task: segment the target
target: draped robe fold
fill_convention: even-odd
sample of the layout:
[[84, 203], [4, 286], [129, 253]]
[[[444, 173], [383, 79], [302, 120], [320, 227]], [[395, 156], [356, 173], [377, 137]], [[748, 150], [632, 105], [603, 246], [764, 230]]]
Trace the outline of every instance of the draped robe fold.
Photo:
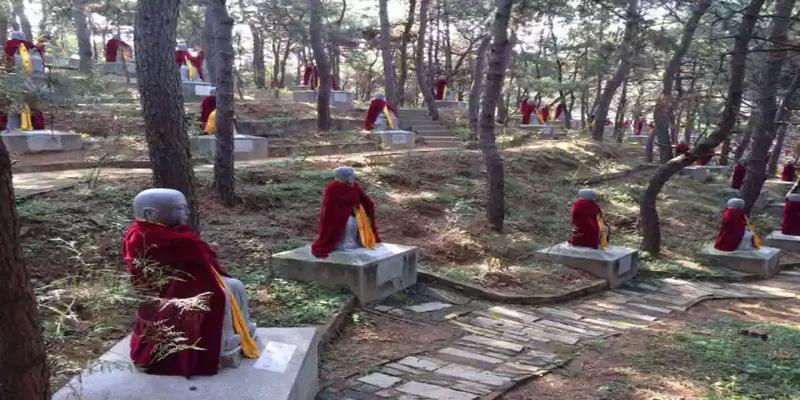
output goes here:
[[747, 224], [744, 210], [730, 208], [723, 211], [722, 220], [719, 233], [714, 245], [715, 249], [722, 251], [736, 251], [740, 244], [743, 238]]
[[792, 182], [796, 180], [796, 169], [793, 163], [789, 162], [784, 164], [781, 174], [781, 180], [787, 182]]
[[741, 189], [747, 172], [746, 168], [742, 163], [737, 163], [734, 169], [731, 180], [731, 188], [736, 189]]
[[602, 215], [601, 209], [595, 202], [585, 199], [579, 198], [573, 204], [571, 210], [573, 229], [572, 234], [568, 242], [574, 246], [587, 247], [597, 249], [600, 245], [600, 226], [598, 216]]
[[318, 235], [316, 240], [311, 246], [311, 251], [314, 256], [320, 258], [326, 258], [337, 246], [343, 237], [347, 222], [358, 206], [362, 206], [370, 220], [372, 230], [377, 243], [381, 242], [378, 232], [374, 204], [370, 197], [364, 193], [357, 183], [349, 184], [334, 180], [325, 186], [321, 207]]

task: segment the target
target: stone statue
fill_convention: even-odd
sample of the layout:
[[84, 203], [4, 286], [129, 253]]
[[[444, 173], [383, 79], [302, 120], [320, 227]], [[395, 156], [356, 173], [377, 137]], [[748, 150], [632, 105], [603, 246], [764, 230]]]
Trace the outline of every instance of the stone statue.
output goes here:
[[[146, 300], [141, 303], [137, 311], [131, 343], [131, 357], [135, 364], [153, 374], [190, 376], [215, 374], [220, 365], [237, 367], [242, 353], [249, 358], [259, 357], [254, 340], [256, 325], [251, 321], [244, 285], [229, 275], [217, 260], [215, 251], [185, 225], [189, 217], [187, 201], [181, 192], [170, 189], [150, 189], [137, 194], [133, 204], [136, 219], [123, 236], [122, 254], [136, 289]], [[169, 327], [187, 340], [181, 343], [194, 345], [183, 348], [169, 341], [169, 335], [159, 331], [159, 327]], [[188, 310], [171, 304], [179, 299], [188, 304], [193, 298], [205, 298], [206, 305]]]
[[24, 67], [21, 53], [21, 49], [24, 48], [31, 62], [32, 69], [31, 73], [35, 75], [44, 75], [44, 53], [31, 42], [26, 37], [24, 33], [19, 31], [15, 31], [11, 33], [11, 39], [7, 40], [4, 47], [6, 62], [10, 65], [14, 65], [16, 72], [22, 72]]
[[785, 235], [800, 236], [800, 194], [792, 193], [787, 196], [785, 202], [781, 220], [781, 233], [785, 234]]
[[[376, 93], [372, 99], [364, 121], [364, 129], [370, 131], [374, 130], [379, 131], [395, 130], [399, 129], [399, 120], [396, 111], [392, 105], [387, 102], [383, 93]], [[391, 118], [391, 124], [389, 121]]]
[[605, 250], [608, 246], [610, 231], [608, 227], [605, 223], [602, 216], [602, 211], [596, 203], [596, 194], [594, 190], [590, 189], [582, 189], [578, 191], [576, 202], [573, 203], [571, 210], [573, 229], [572, 234], [568, 241], [572, 246], [586, 247]]
[[355, 171], [350, 167], [339, 167], [334, 170], [334, 180], [326, 185], [321, 208], [318, 239], [311, 245], [311, 251], [314, 256], [325, 259], [333, 251], [347, 251], [360, 248], [374, 249], [380, 241], [376, 224], [374, 203], [362, 190], [356, 182]]
[[727, 207], [723, 214], [719, 234], [715, 242], [714, 248], [720, 251], [732, 252], [733, 251], [750, 251], [760, 248], [760, 240], [753, 230], [748, 218], [744, 211], [745, 205], [745, 201], [740, 198], [731, 198], [727, 203]]

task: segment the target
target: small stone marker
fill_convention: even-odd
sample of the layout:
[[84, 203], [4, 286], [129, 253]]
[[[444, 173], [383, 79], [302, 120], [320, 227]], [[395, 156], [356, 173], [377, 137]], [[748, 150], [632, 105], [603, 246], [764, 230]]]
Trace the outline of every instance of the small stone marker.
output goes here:
[[423, 303], [405, 307], [407, 309], [418, 313], [422, 313], [427, 312], [440, 310], [452, 307], [452, 304], [445, 303], [439, 302], [430, 302], [426, 303]]
[[401, 130], [387, 130], [383, 131], [375, 130], [370, 133], [372, 135], [380, 136], [383, 143], [383, 147], [390, 150], [403, 149], [411, 149], [415, 148], [416, 136], [414, 132]]
[[401, 381], [401, 379], [388, 375], [381, 373], [372, 373], [372, 374], [359, 378], [358, 381], [382, 388], [388, 388]]
[[[234, 159], [241, 160], [266, 159], [268, 156], [268, 147], [269, 143], [267, 138], [248, 135], [234, 134]], [[214, 159], [217, 147], [217, 140], [216, 135], [204, 135], [202, 136], [194, 136], [190, 138], [192, 153], [195, 156], [204, 156]]]

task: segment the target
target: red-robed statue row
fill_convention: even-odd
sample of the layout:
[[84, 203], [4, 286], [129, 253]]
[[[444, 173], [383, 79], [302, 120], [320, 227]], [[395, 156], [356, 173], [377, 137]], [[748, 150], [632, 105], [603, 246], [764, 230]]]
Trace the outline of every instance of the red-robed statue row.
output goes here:
[[[519, 111], [521, 115], [521, 125], [529, 125], [535, 122], [539, 124], [543, 124], [552, 119], [557, 120], [561, 120], [566, 111], [566, 105], [560, 102], [556, 107], [554, 115], [551, 115], [551, 109], [552, 105], [544, 104], [544, 105], [532, 103], [528, 97], [523, 97], [519, 106]], [[532, 116], [536, 117], [535, 121], [533, 120]]]
[[[302, 85], [309, 87], [310, 90], [317, 90], [320, 84], [319, 79], [319, 71], [317, 66], [308, 65], [304, 68], [303, 75]], [[335, 91], [339, 91], [340, 87], [336, 78], [333, 74], [330, 75], [331, 81], [331, 89]]]

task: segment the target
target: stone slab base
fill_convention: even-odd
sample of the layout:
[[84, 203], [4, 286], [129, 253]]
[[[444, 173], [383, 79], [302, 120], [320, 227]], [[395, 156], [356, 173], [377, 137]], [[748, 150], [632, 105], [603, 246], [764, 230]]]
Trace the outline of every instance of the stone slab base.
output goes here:
[[[237, 134], [234, 134], [234, 157], [236, 160], [263, 159], [268, 157], [268, 139], [261, 137]], [[215, 157], [216, 151], [217, 139], [215, 135], [206, 135], [204, 136], [194, 136], [190, 138], [192, 154], [196, 156], [205, 156], [211, 158]]]
[[118, 62], [116, 63], [103, 63], [103, 73], [108, 75], [112, 75], [125, 76], [125, 66], [127, 66], [129, 76], [135, 79], [136, 73], [135, 64], [129, 63], [124, 65]]
[[691, 179], [702, 183], [706, 182], [709, 178], [709, 171], [706, 167], [702, 166], [688, 166], [681, 170], [680, 173], [682, 175], [688, 175]]
[[216, 87], [208, 83], [200, 81], [194, 82], [185, 82], [185, 81], [181, 83], [184, 99], [186, 101], [198, 101], [205, 97], [210, 95], [210, 91]]
[[573, 246], [566, 242], [538, 250], [535, 254], [536, 259], [560, 264], [587, 272], [599, 278], [606, 280], [611, 288], [618, 287], [638, 274], [638, 250], [617, 246], [611, 246], [606, 250], [602, 250], [583, 247]]
[[401, 149], [413, 149], [415, 146], [415, 140], [416, 136], [414, 132], [399, 130], [387, 130], [385, 131], [374, 131], [369, 134], [373, 135], [380, 136], [383, 142], [383, 147], [390, 150]]
[[345, 111], [353, 109], [353, 97], [352, 93], [347, 92], [343, 91], [331, 91], [330, 96], [330, 103], [332, 107]]
[[289, 90], [293, 92], [298, 91], [308, 91], [310, 90], [308, 85], [294, 85], [296, 86], [291, 86], [290, 85]]
[[119, 342], [92, 366], [73, 379], [53, 396], [53, 400], [142, 400], [209, 400], [235, 399], [240, 400], [313, 400], [318, 389], [318, 346], [315, 328], [259, 328], [256, 332], [256, 339], [262, 355], [258, 360], [244, 359], [237, 369], [222, 369], [215, 376], [197, 376], [190, 379], [177, 376], [157, 376], [139, 372], [133, 365], [129, 357], [130, 335]]
[[307, 282], [316, 282], [321, 286], [333, 288], [343, 287], [349, 289], [359, 300], [362, 304], [383, 299], [417, 283], [417, 268], [418, 248], [386, 243], [382, 243], [374, 250], [360, 249], [349, 251], [335, 251], [324, 259], [316, 258], [310, 251], [310, 245], [273, 255], [273, 265], [275, 273], [283, 278]]
[[3, 131], [0, 135], [9, 153], [16, 154], [22, 154], [44, 152], [80, 150], [83, 146], [82, 138], [79, 134], [72, 132], [67, 132], [44, 130], [34, 130], [30, 131]]
[[708, 262], [726, 267], [735, 270], [758, 275], [765, 279], [774, 276], [779, 270], [780, 249], [769, 247], [762, 247], [761, 249], [750, 251], [743, 251], [725, 252], [717, 250], [710, 244], [702, 249], [698, 254], [698, 258]]
[[434, 102], [438, 108], [466, 108], [466, 103], [455, 100], [435, 100]]
[[765, 245], [783, 250], [783, 251], [800, 253], [800, 236], [788, 235], [784, 234], [780, 231], [774, 231], [765, 238]]
[[293, 91], [293, 102], [303, 102], [312, 103], [316, 102], [317, 96], [317, 92], [312, 90], [307, 90], [303, 90]]

